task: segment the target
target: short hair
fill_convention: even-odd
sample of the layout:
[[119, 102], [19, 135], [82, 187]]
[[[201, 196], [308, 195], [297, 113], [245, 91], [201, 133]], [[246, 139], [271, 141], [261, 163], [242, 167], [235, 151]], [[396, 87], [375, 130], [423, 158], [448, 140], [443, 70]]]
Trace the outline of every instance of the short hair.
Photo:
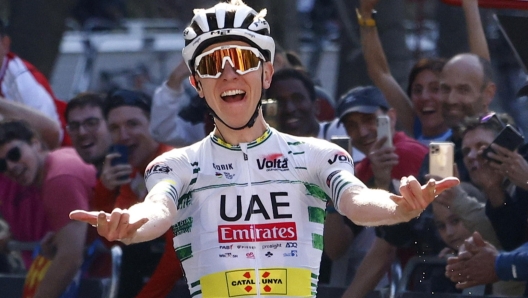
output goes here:
[[14, 140], [20, 140], [30, 144], [35, 137], [39, 137], [36, 131], [34, 131], [31, 127], [26, 121], [22, 120], [5, 120], [0, 122], [0, 147]]
[[150, 110], [152, 105], [152, 101], [151, 97], [142, 92], [138, 91], [134, 91], [125, 89], [118, 89], [108, 94], [105, 100], [104, 111], [104, 115], [107, 119], [110, 111], [116, 108], [123, 106], [128, 106], [137, 107], [143, 110], [147, 116], [147, 118], [150, 118]]
[[80, 93], [73, 98], [67, 103], [66, 108], [64, 114], [66, 121], [68, 121], [70, 111], [76, 108], [82, 108], [87, 106], [92, 107], [96, 107], [100, 108], [102, 114], [105, 107], [104, 95], [98, 93], [88, 92], [83, 92], [85, 93]]
[[416, 79], [416, 78], [422, 71], [429, 70], [438, 75], [440, 75], [443, 68], [447, 61], [442, 58], [422, 58], [414, 65], [409, 74], [408, 80], [407, 93], [408, 96], [411, 97], [412, 89], [412, 85]]
[[[468, 117], [464, 119], [462, 127], [462, 137], [464, 137], [467, 133], [476, 129], [480, 128], [494, 132], [494, 134], [498, 134], [504, 127], [506, 125], [511, 125], [515, 127], [515, 123], [512, 117], [505, 113], [496, 114], [494, 113], [493, 113], [479, 117]], [[486, 118], [490, 120], [482, 120]]]
[[312, 80], [307, 73], [301, 70], [293, 68], [284, 68], [274, 73], [272, 79], [270, 88], [266, 92], [266, 96], [268, 96], [273, 85], [279, 81], [290, 79], [295, 79], [301, 81], [304, 86], [308, 92], [311, 101], [314, 102], [316, 99], [316, 95], [315, 86]]

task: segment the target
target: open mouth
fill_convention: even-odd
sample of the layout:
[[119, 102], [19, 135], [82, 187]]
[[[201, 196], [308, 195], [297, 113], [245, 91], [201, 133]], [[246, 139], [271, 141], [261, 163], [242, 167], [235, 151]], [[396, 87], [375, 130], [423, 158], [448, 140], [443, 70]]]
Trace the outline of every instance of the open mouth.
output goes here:
[[427, 108], [423, 108], [421, 111], [422, 114], [425, 115], [430, 115], [435, 113], [436, 111], [436, 109], [428, 107]]
[[235, 102], [242, 101], [244, 98], [246, 94], [246, 92], [236, 89], [238, 90], [229, 90], [224, 92], [220, 95], [222, 99], [226, 102]]

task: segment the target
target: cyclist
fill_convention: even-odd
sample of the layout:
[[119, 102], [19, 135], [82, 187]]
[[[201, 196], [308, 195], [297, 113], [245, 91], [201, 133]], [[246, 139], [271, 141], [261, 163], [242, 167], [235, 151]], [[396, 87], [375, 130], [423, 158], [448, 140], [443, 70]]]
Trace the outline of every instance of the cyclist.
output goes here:
[[192, 297], [276, 296], [315, 297], [323, 242], [323, 227], [326, 202], [332, 200], [336, 210], [360, 225], [384, 225], [407, 221], [417, 216], [443, 190], [459, 183], [454, 177], [421, 186], [414, 177], [404, 177], [401, 182], [401, 197], [382, 190], [369, 189], [353, 175], [353, 163], [348, 153], [327, 141], [283, 134], [268, 126], [263, 118], [260, 106], [262, 90], [269, 87], [273, 73], [274, 41], [269, 35], [269, 26], [265, 19], [265, 10], [258, 13], [239, 0], [232, 0], [228, 3], [220, 3], [206, 10], [196, 10], [190, 25], [183, 31], [186, 44], [182, 53], [191, 74], [191, 83], [210, 108], [216, 127], [210, 135], [198, 143], [163, 154], [150, 163], [144, 175], [149, 192], [145, 201], [125, 210], [115, 209], [111, 213], [79, 211], [72, 212], [70, 217], [97, 226], [98, 233], [110, 240], [118, 240], [127, 244], [145, 241], [160, 236], [171, 226], [174, 234], [174, 247], [183, 267]]

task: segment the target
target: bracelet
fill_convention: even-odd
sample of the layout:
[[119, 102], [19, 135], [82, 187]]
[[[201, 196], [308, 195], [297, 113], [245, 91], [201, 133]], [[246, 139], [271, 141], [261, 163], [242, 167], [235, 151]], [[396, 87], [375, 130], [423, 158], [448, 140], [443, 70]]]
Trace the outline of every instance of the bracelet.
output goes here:
[[333, 205], [328, 205], [326, 208], [326, 213], [331, 214], [337, 213], [337, 211]]
[[376, 13], [376, 12], [374, 9], [372, 12], [371, 18], [367, 19], [364, 19], [360, 13], [358, 8], [356, 8], [356, 12], [358, 21], [358, 24], [363, 27], [375, 27], [376, 25], [375, 17]]

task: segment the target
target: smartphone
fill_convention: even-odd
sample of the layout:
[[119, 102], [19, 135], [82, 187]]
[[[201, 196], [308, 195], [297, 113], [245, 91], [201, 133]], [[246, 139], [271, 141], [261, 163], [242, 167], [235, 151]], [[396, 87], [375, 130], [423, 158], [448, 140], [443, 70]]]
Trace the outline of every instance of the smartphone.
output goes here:
[[350, 155], [352, 151], [352, 149], [351, 141], [350, 137], [346, 136], [332, 136], [330, 141], [335, 144], [336, 144], [347, 151]]
[[386, 115], [381, 115], [377, 117], [377, 138], [378, 140], [385, 136], [387, 137], [387, 139], [385, 143], [384, 143], [382, 147], [392, 147], [393, 145], [392, 139], [392, 135], [390, 123], [390, 118]]
[[[494, 143], [511, 151], [515, 151], [518, 147], [524, 143], [524, 138], [515, 128], [510, 125], [506, 125], [496, 137], [493, 141], [492, 144]], [[483, 156], [489, 160], [499, 163], [500, 162], [487, 156], [490, 151], [495, 153], [490, 144], [483, 152]]]
[[120, 155], [121, 156], [116, 157], [111, 160], [111, 165], [114, 166], [120, 164], [127, 164], [128, 162], [128, 147], [124, 145], [119, 144], [115, 144], [110, 147], [109, 152], [110, 153], [119, 153]]
[[450, 142], [431, 142], [429, 145], [429, 173], [443, 178], [453, 176], [454, 158], [454, 143]]

